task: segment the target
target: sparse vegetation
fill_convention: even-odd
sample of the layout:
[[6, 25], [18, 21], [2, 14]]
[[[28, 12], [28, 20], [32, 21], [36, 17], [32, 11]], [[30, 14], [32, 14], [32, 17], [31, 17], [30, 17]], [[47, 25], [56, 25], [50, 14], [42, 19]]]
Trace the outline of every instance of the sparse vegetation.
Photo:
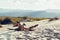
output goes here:
[[49, 18], [33, 18], [25, 16], [26, 17], [0, 17], [1, 22], [2, 21], [6, 19], [6, 18], [9, 19], [14, 23], [16, 23], [16, 21], [20, 21], [24, 19], [25, 21], [25, 19], [29, 21], [31, 20], [34, 21], [38, 21], [47, 19]]

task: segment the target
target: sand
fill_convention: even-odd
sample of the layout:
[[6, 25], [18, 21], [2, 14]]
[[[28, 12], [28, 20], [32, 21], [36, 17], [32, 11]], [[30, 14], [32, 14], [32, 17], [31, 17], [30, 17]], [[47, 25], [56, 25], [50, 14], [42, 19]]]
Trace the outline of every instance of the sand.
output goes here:
[[25, 23], [27, 25], [24, 27], [28, 28], [33, 25], [38, 24], [40, 25], [38, 26], [35, 28], [34, 27], [35, 31], [19, 31], [9, 30], [6, 28], [16, 28], [11, 26], [14, 26], [12, 24], [10, 25], [3, 25], [2, 24], [3, 28], [0, 28], [0, 40], [59, 40], [60, 36], [60, 18], [59, 20], [55, 20], [50, 22], [48, 22], [48, 20], [37, 21], [29, 22], [22, 22], [20, 23]]

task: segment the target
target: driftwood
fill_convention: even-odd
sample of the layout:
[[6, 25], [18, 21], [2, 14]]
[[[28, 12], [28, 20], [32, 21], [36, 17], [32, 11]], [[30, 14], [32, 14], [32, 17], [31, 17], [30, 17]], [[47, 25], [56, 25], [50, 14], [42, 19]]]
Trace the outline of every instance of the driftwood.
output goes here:
[[12, 29], [8, 28], [10, 30], [21, 31], [27, 30], [30, 31], [35, 31], [32, 29], [38, 26], [38, 24], [35, 25], [28, 28], [22, 28], [25, 30], [21, 30], [21, 28]]

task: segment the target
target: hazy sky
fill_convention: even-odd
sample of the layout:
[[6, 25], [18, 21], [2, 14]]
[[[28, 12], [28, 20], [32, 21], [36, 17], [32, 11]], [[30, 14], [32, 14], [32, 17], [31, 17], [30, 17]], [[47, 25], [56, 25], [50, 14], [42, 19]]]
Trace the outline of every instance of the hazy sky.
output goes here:
[[15, 9], [28, 10], [40, 10], [53, 9], [60, 9], [60, 0], [0, 0], [0, 8], [7, 9]]

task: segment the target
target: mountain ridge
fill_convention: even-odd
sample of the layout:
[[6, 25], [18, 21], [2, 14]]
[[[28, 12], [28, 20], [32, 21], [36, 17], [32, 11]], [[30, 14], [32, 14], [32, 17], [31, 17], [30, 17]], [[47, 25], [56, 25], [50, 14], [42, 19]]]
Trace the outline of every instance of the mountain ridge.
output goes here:
[[5, 10], [1, 9], [0, 12], [0, 16], [9, 16], [16, 17], [23, 16], [36, 17], [60, 17], [60, 12], [49, 12], [49, 10], [45, 11], [47, 10], [43, 11], [38, 11], [26, 10]]

